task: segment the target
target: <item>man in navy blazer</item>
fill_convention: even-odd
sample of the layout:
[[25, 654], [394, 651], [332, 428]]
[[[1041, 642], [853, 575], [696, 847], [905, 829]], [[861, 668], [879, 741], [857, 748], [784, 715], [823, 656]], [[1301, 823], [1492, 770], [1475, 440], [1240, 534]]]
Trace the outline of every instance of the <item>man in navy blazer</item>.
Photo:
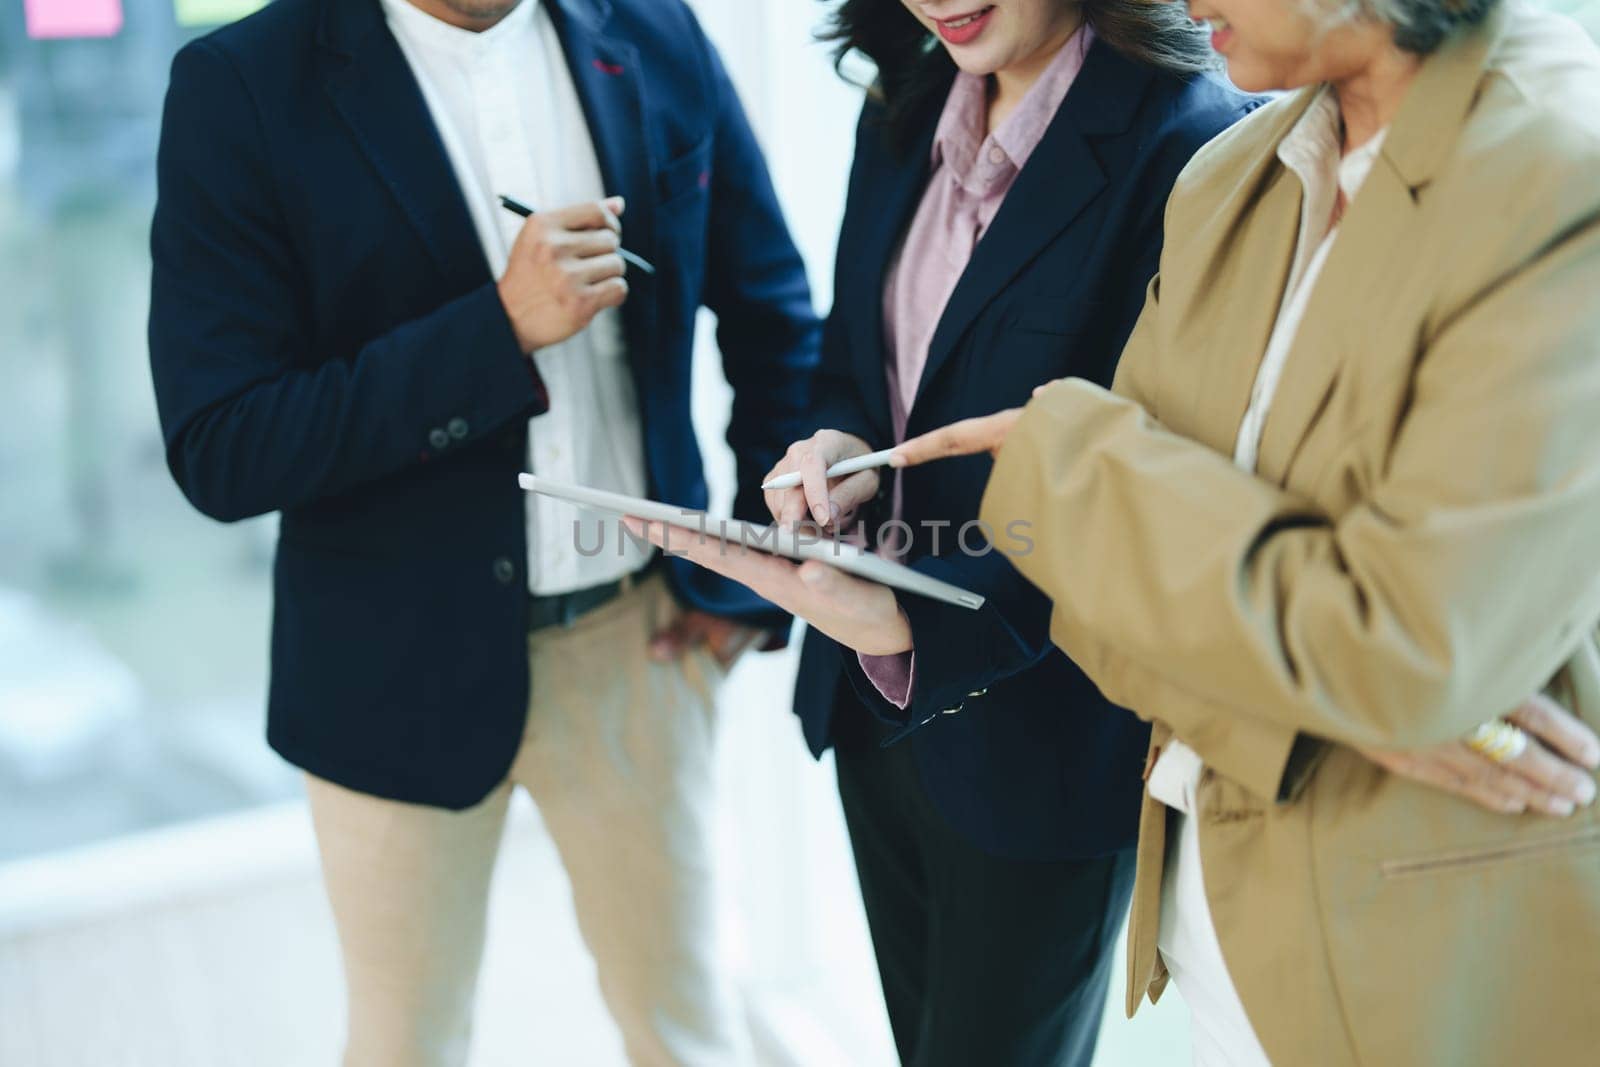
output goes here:
[[[606, 998], [634, 1062], [740, 1063], [742, 1028], [715, 961], [709, 833], [713, 696], [725, 655], [751, 635], [785, 629], [787, 617], [739, 586], [620, 542], [594, 554], [590, 534], [519, 490], [519, 470], [584, 474], [691, 508], [707, 504], [706, 482], [690, 419], [691, 346], [698, 308], [710, 307], [734, 401], [728, 436], [739, 462], [738, 514], [765, 514], [757, 483], [803, 426], [819, 334], [805, 278], [753, 135], [718, 56], [681, 0], [284, 0], [185, 47], [174, 61], [160, 148], [149, 344], [171, 472], [196, 508], [224, 522], [279, 511], [268, 740], [305, 772], [350, 988], [349, 1063], [456, 1064], [463, 1058], [490, 871], [512, 785], [529, 788], [563, 857]], [[527, 223], [494, 205], [496, 193], [547, 197]], [[623, 269], [618, 244], [655, 264], [655, 274]]]

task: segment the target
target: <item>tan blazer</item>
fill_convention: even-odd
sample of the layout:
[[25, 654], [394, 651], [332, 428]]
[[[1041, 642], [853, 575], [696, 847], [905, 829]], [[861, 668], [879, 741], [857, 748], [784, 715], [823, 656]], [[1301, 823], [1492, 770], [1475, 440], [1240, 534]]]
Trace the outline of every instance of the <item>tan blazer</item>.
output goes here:
[[[1385, 773], [1349, 746], [1413, 748], [1453, 740], [1545, 687], [1600, 726], [1600, 566], [1600, 55], [1572, 22], [1513, 10], [1429, 57], [1406, 97], [1370, 176], [1347, 212], [1304, 319], [1267, 421], [1255, 476], [1229, 460], [1284, 286], [1298, 227], [1300, 185], [1274, 151], [1317, 90], [1304, 90], [1260, 110], [1197, 154], [1170, 198], [1161, 266], [1111, 392], [1076, 379], [1052, 386], [1031, 403], [999, 457], [982, 513], [993, 529], [1027, 518], [1036, 548], [1015, 563], [1056, 601], [1052, 636], [1112, 698], [1155, 722], [1152, 754], [1176, 733], [1209, 767], [1198, 794], [1205, 887], [1228, 966], [1264, 1047], [1277, 1064], [1503, 1065], [1600, 1063], [1600, 813], [1591, 808], [1565, 820], [1504, 816]], [[1129, 1011], [1166, 984], [1155, 946], [1166, 809], [1146, 798], [1130, 937]]]

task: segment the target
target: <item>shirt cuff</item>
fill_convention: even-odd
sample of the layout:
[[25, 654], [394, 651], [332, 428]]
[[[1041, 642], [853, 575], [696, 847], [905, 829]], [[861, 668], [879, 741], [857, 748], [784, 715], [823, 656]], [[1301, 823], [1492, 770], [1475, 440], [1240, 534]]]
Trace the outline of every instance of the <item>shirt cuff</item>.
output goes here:
[[858, 653], [858, 661], [865, 675], [884, 698], [901, 711], [908, 707], [915, 676], [915, 652], [913, 650], [896, 654], [880, 656], [867, 655]]

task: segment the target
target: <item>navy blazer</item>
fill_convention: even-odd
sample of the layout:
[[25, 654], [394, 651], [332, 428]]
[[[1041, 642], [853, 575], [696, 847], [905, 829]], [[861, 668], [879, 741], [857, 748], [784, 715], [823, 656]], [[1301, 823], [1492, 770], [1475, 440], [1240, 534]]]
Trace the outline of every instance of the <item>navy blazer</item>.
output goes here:
[[[253, 16], [186, 46], [174, 60], [159, 153], [149, 337], [153, 375], [171, 471], [191, 502], [222, 521], [281, 510], [267, 736], [279, 753], [312, 773], [373, 794], [457, 809], [478, 802], [505, 776], [522, 733], [529, 696], [524, 496], [514, 477], [524, 465], [528, 421], [550, 402], [514, 338], [449, 160], [377, 0], [277, 0]], [[728, 437], [739, 459], [739, 514], [763, 517], [759, 479], [803, 428], [820, 332], [800, 260], [784, 224], [761, 154], [718, 56], [680, 0], [548, 0], [610, 192], [626, 196], [625, 244], [658, 266], [654, 277], [633, 272], [622, 319], [643, 422], [652, 494], [685, 507], [705, 507], [707, 486], [690, 419], [691, 346], [698, 307], [716, 311], [724, 367], [735, 397]], [[668, 565], [675, 592], [690, 606], [780, 628], [788, 619], [745, 589], [677, 559]]]
[[[956, 829], [996, 855], [1038, 859], [1092, 856], [1131, 845], [1135, 837], [1148, 728], [1110, 702], [1048, 638], [1050, 603], [997, 552], [969, 556], [956, 545], [961, 525], [976, 519], [992, 461], [976, 455], [904, 471], [902, 517], [915, 531], [906, 561], [917, 570], [980, 592], [988, 601], [978, 613], [908, 594], [899, 598], [915, 636], [915, 684], [907, 713], [887, 703], [860, 671], [856, 656], [813, 629], [805, 637], [795, 705], [814, 754], [832, 744], [836, 705], [860, 707], [840, 686], [842, 672], [866, 706], [890, 723], [904, 723], [930, 798]], [[1259, 103], [1211, 76], [1181, 78], [1132, 61], [1097, 38], [1067, 96], [976, 248], [937, 325], [908, 422], [910, 436], [956, 420], [1023, 405], [1038, 384], [1070, 375], [1108, 384], [1158, 263], [1165, 201], [1178, 173], [1197, 148]], [[835, 299], [824, 335], [817, 425], [857, 434], [876, 448], [892, 444], [882, 310], [885, 274], [930, 177], [930, 151], [944, 96], [941, 92], [920, 118], [920, 133], [908, 156], [891, 150], [875, 102], [863, 108], [838, 252]], [[1016, 548], [1022, 542], [995, 531], [997, 543]], [[969, 530], [967, 545], [981, 547], [983, 538]]]

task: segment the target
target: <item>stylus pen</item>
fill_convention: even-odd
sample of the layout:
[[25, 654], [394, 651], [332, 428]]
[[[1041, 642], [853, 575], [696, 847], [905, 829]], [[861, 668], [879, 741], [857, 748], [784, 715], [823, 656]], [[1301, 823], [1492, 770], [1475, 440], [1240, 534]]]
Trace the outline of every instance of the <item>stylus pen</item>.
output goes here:
[[[826, 472], [827, 477], [834, 478], [873, 468], [887, 466], [893, 449], [885, 449], [841, 461], [830, 466]], [[778, 476], [760, 486], [763, 491], [795, 488], [802, 484], [802, 475], [798, 472], [792, 472]]]
[[[504, 208], [524, 218], [531, 216], [535, 213], [535, 209], [514, 198], [501, 194], [498, 198]], [[656, 269], [650, 263], [639, 256], [625, 249], [619, 249], [618, 254], [627, 262], [632, 264], [648, 274], [656, 274]]]

